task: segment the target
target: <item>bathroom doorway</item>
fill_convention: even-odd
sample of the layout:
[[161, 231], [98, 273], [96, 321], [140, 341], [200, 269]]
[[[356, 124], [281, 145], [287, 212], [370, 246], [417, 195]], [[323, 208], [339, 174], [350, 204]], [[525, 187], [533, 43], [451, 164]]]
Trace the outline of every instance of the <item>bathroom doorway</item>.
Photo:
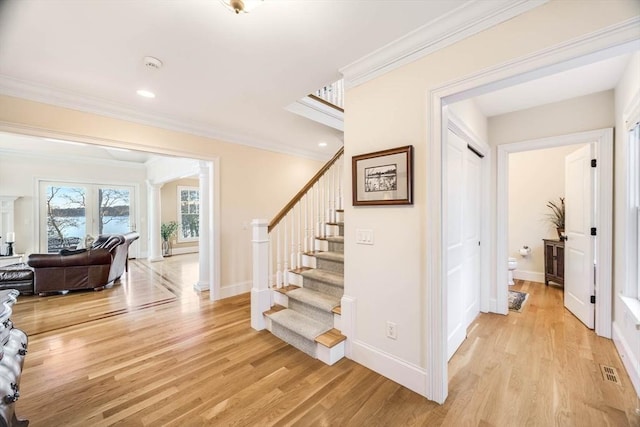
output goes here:
[[[612, 254], [612, 214], [613, 170], [613, 128], [598, 129], [599, 130], [506, 144], [498, 146], [497, 181], [499, 190], [497, 194], [497, 213], [504, 218], [509, 218], [509, 174], [511, 155], [517, 153], [524, 153], [537, 149], [546, 149], [571, 146], [568, 150], [573, 152], [581, 146], [589, 145], [593, 147], [593, 156], [597, 165], [593, 190], [594, 221], [589, 229], [593, 228], [595, 232], [587, 233], [593, 235], [595, 255], [591, 259], [595, 260], [596, 269], [593, 278], [595, 285], [594, 294], [598, 296], [593, 303], [595, 307], [595, 333], [606, 338], [611, 338]], [[509, 224], [506, 220], [504, 224], [498, 221], [497, 232], [498, 245], [497, 258], [507, 260], [509, 255]], [[508, 293], [507, 279], [503, 276], [503, 280], [498, 280], [498, 295]], [[581, 300], [590, 299], [590, 296], [583, 296]], [[569, 258], [568, 263], [577, 262]], [[569, 263], [569, 269], [574, 267]], [[588, 322], [582, 321], [589, 326]]]

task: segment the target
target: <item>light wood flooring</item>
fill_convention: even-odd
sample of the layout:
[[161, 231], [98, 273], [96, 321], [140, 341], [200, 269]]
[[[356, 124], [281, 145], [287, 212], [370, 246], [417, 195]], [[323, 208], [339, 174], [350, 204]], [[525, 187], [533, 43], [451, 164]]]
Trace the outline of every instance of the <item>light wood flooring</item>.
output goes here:
[[[31, 420], [31, 426], [202, 426], [258, 426], [281, 425], [322, 426], [624, 426], [640, 424], [634, 412], [638, 402], [611, 341], [597, 337], [562, 308], [562, 290], [537, 283], [521, 282], [515, 287], [531, 294], [523, 311], [506, 316], [482, 314], [470, 329], [468, 337], [450, 363], [450, 391], [448, 401], [442, 407], [345, 358], [332, 367], [310, 358], [265, 331], [257, 332], [249, 327], [250, 301], [248, 294], [216, 302], [208, 301], [208, 293], [198, 294], [191, 289], [197, 278], [197, 256], [180, 254], [157, 264], [134, 260], [123, 283], [101, 292], [83, 292], [51, 297], [20, 297], [14, 309], [13, 323], [30, 334], [30, 345], [21, 382], [21, 395], [16, 408], [18, 416]], [[600, 378], [599, 363], [615, 367], [622, 378], [622, 386], [607, 383]]]

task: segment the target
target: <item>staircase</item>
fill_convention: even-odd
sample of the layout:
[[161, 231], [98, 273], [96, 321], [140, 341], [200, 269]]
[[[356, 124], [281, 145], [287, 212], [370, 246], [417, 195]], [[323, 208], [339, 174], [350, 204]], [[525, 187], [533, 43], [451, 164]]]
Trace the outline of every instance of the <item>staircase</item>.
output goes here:
[[266, 327], [276, 336], [311, 356], [331, 365], [344, 356], [344, 342], [346, 338], [340, 331], [340, 302], [344, 289], [344, 229], [343, 222], [325, 224], [334, 234], [316, 240], [317, 247], [325, 250], [316, 250], [303, 254], [306, 263], [315, 267], [301, 267], [289, 272], [289, 276], [292, 283], [284, 287], [274, 289], [274, 300], [277, 304], [263, 314], [268, 318]]
[[340, 331], [341, 312], [340, 305], [344, 290], [344, 222], [342, 206], [342, 148], [270, 223], [260, 220], [253, 220], [253, 266], [252, 309], [251, 326], [257, 330], [267, 329], [276, 336], [312, 357], [331, 365], [344, 357], [346, 337]]

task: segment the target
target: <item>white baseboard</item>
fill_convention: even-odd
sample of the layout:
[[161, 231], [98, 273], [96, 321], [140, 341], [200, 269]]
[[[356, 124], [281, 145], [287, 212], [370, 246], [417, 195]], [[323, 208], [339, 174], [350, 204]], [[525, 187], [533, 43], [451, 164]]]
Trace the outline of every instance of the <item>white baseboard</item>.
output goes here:
[[545, 283], [544, 276], [544, 272], [529, 271], [519, 270], [517, 269], [513, 271], [513, 275], [514, 279], [516, 279], [541, 283]]
[[620, 356], [624, 366], [629, 376], [638, 396], [640, 397], [640, 373], [638, 370], [639, 362], [632, 351], [628, 342], [620, 330], [617, 323], [613, 322], [613, 337], [614, 344]]
[[252, 285], [252, 281], [250, 280], [248, 281], [242, 282], [230, 285], [222, 286], [220, 288], [220, 299], [227, 298], [234, 296], [251, 291]]
[[194, 246], [192, 247], [187, 247], [173, 248], [171, 249], [172, 255], [178, 255], [192, 253], [197, 253], [199, 252], [199, 248], [198, 246]]
[[351, 343], [351, 359], [378, 373], [419, 394], [426, 397], [427, 387], [427, 373], [424, 369], [397, 358], [392, 355], [370, 346], [365, 343], [358, 341]]

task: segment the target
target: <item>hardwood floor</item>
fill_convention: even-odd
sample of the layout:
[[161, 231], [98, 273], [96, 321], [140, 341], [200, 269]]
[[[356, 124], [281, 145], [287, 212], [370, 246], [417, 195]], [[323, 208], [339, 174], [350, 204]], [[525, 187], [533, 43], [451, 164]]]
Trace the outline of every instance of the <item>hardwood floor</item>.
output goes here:
[[[482, 314], [470, 329], [468, 337], [450, 363], [450, 395], [442, 407], [345, 358], [331, 367], [308, 357], [265, 331], [257, 332], [249, 327], [250, 302], [247, 294], [214, 303], [191, 290], [197, 276], [197, 256], [180, 254], [160, 263], [130, 262], [130, 270], [122, 284], [107, 290], [48, 297], [20, 297], [14, 309], [13, 322], [31, 335], [16, 413], [31, 421], [31, 426], [190, 426], [213, 425], [265, 426], [274, 425], [325, 426], [623, 426], [640, 424], [634, 412], [638, 402], [611, 341], [597, 337], [562, 308], [562, 290], [536, 283], [522, 282], [515, 287], [531, 294], [523, 311], [506, 316]], [[602, 381], [598, 364], [614, 366], [622, 378], [622, 387]]]

